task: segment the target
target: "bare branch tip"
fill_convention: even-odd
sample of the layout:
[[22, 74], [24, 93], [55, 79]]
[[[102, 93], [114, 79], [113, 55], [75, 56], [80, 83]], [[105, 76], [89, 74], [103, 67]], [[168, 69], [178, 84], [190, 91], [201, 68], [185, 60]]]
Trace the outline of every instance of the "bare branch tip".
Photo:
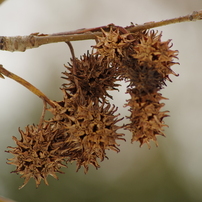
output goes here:
[[200, 11], [192, 11], [194, 12], [190, 15], [189, 19], [190, 17], [190, 21], [192, 21], [201, 20], [202, 18], [202, 10], [198, 10]]

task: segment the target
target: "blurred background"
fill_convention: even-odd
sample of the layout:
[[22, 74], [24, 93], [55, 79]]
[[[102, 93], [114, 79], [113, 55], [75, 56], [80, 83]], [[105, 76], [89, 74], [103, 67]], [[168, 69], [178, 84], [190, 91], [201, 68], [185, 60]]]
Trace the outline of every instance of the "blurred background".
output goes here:
[[[202, 42], [202, 21], [170, 25], [157, 28], [159, 31], [163, 31], [163, 40], [172, 39], [174, 50], [179, 50], [179, 59], [180, 65], [173, 66], [173, 70], [181, 75], [177, 77], [171, 76], [173, 83], [167, 83], [167, 87], [162, 92], [164, 97], [168, 98], [164, 110], [170, 110], [170, 116], [164, 120], [170, 127], [165, 129], [166, 137], [158, 137], [159, 148], [152, 143], [150, 151], [145, 144], [141, 149], [138, 143], [130, 144], [131, 134], [125, 131], [127, 142], [119, 142], [121, 150], [118, 154], [112, 151], [106, 153], [110, 159], [100, 163], [102, 167], [98, 170], [91, 166], [89, 172], [85, 175], [82, 168], [77, 174], [75, 164], [69, 165], [68, 169], [64, 169], [65, 175], [59, 174], [59, 181], [48, 176], [49, 186], [45, 186], [43, 181], [37, 190], [33, 179], [21, 190], [17, 189], [23, 182], [19, 175], [9, 173], [16, 168], [6, 164], [6, 159], [13, 156], [4, 152], [7, 146], [15, 146], [12, 136], [19, 138], [18, 127], [22, 129], [29, 124], [38, 123], [42, 108], [42, 101], [22, 86], [8, 78], [0, 79], [0, 187], [0, 195], [7, 197], [19, 202], [54, 201], [61, 202], [65, 201], [112, 202], [129, 202], [133, 201], [142, 202], [173, 202], [177, 201], [192, 202], [202, 201], [202, 116], [202, 62], [201, 58], [202, 52], [201, 46]], [[94, 0], [59, 0], [55, 1], [45, 0], [6, 0], [0, 7], [0, 36], [28, 35], [33, 32], [52, 33], [99, 26], [112, 23], [122, 26], [129, 26], [131, 22], [141, 24], [146, 22], [155, 21], [186, 15], [202, 8], [202, 0], [123, 0], [104, 0], [100, 1]], [[8, 70], [22, 77], [34, 85], [47, 95], [51, 100], [61, 100], [62, 96], [59, 89], [62, 83], [61, 72], [65, 70], [63, 64], [67, 64], [71, 56], [66, 43], [58, 43], [43, 46], [24, 52], [12, 52], [0, 51], [0, 62]], [[128, 109], [123, 107], [125, 100], [129, 98], [125, 93], [126, 84], [122, 83], [122, 87], [119, 93], [115, 92], [113, 102], [117, 105], [122, 116], [129, 115]], [[76, 56], [78, 57], [87, 51], [94, 44], [93, 40], [73, 42]]]

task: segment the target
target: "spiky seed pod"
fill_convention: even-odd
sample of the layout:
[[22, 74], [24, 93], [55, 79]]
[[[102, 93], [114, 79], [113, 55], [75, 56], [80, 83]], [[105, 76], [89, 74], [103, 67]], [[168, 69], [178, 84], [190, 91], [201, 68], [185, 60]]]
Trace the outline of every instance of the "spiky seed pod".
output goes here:
[[130, 93], [132, 99], [128, 100], [127, 106], [130, 106], [131, 115], [130, 116], [131, 123], [126, 126], [126, 128], [130, 130], [133, 133], [132, 142], [137, 141], [139, 141], [141, 146], [145, 143], [150, 147], [149, 141], [152, 140], [158, 145], [156, 136], [159, 135], [165, 136], [163, 132], [162, 131], [164, 126], [168, 125], [165, 125], [163, 119], [168, 116], [166, 113], [170, 111], [160, 111], [161, 109], [164, 105], [164, 103], [160, 103], [160, 100], [165, 99], [167, 98], [162, 97], [160, 93], [155, 92], [151, 94], [147, 94], [143, 95], [142, 93], [139, 93], [138, 89], [131, 89], [133, 90], [128, 90], [128, 93]]
[[97, 158], [103, 161], [106, 156], [106, 150], [113, 150], [119, 152], [118, 146], [120, 146], [115, 142], [118, 140], [125, 140], [121, 138], [124, 134], [117, 133], [116, 131], [122, 127], [115, 124], [123, 119], [118, 119], [119, 114], [115, 115], [114, 114], [117, 110], [114, 105], [111, 109], [110, 104], [96, 106], [91, 101], [87, 107], [81, 106], [78, 109], [77, 114], [75, 114], [76, 121], [74, 125], [70, 128], [71, 133], [80, 136], [81, 142], [83, 148], [83, 152], [81, 156], [77, 160], [77, 170], [83, 165], [86, 173], [88, 170], [88, 165], [91, 164], [98, 168], [99, 166], [97, 160]]
[[167, 112], [161, 112], [160, 109], [165, 105], [159, 102], [164, 98], [157, 92], [160, 90], [166, 85], [165, 83], [167, 79], [171, 81], [169, 77], [170, 73], [176, 76], [178, 75], [172, 71], [171, 66], [178, 63], [172, 61], [177, 58], [178, 51], [171, 50], [170, 40], [162, 43], [161, 38], [162, 34], [152, 31], [145, 31], [139, 39], [134, 42], [133, 49], [134, 53], [130, 55], [132, 56], [122, 60], [123, 69], [125, 70], [123, 73], [123, 77], [130, 82], [127, 92], [131, 95], [131, 99], [128, 100], [128, 104], [125, 106], [130, 106], [130, 110], [131, 114], [130, 118], [131, 122], [126, 128], [133, 132], [133, 136], [132, 141], [139, 141], [141, 145], [145, 143], [149, 144], [149, 140], [154, 140], [157, 146], [156, 135], [165, 135], [162, 131], [164, 126], [163, 118], [167, 116]]
[[[107, 60], [103, 60], [97, 55], [93, 55], [88, 53], [83, 55], [80, 59], [81, 60], [77, 59], [67, 66], [68, 72], [63, 72], [63, 74], [67, 77], [62, 77], [65, 79], [69, 81], [69, 83], [65, 84], [63, 84], [64, 89], [72, 94], [75, 94], [78, 90], [79, 87], [85, 100], [92, 99], [90, 100], [96, 101], [97, 99], [101, 99], [102, 101], [107, 97], [113, 98], [109, 95], [107, 91], [110, 90], [117, 90], [118, 85], [120, 84], [114, 83], [120, 79], [117, 79], [117, 78], [119, 74], [117, 68], [115, 67], [110, 66], [109, 62]], [[78, 82], [78, 85], [75, 81], [75, 78]], [[75, 65], [75, 70], [73, 66], [73, 65]]]
[[26, 126], [25, 131], [19, 130], [22, 139], [18, 140], [15, 136], [13, 138], [17, 145], [17, 147], [10, 147], [9, 145], [10, 150], [6, 152], [13, 154], [15, 158], [7, 159], [9, 160], [8, 164], [15, 165], [17, 170], [11, 172], [15, 173], [20, 174], [22, 178], [25, 178], [23, 185], [20, 188], [24, 187], [28, 182], [30, 178], [34, 178], [36, 183], [37, 188], [39, 186], [42, 178], [47, 186], [48, 185], [47, 176], [50, 175], [57, 179], [58, 179], [56, 173], [64, 173], [60, 170], [62, 166], [63, 167], [68, 167], [64, 163], [66, 160], [62, 153], [71, 153], [71, 146], [68, 140], [68, 138], [64, 131], [60, 129], [55, 125], [48, 123], [43, 123], [40, 127], [34, 125]]
[[178, 76], [170, 67], [175, 64], [180, 64], [172, 60], [177, 59], [178, 50], [171, 50], [172, 44], [170, 46], [170, 40], [163, 42], [161, 41], [162, 33], [154, 32], [153, 30], [149, 31], [146, 31], [141, 33], [137, 39], [137, 40], [132, 43], [130, 47], [133, 46], [133, 52], [129, 51], [129, 56], [121, 61], [122, 71], [122, 78], [130, 82], [129, 86], [133, 88], [134, 87], [139, 88], [144, 88], [146, 92], [154, 91], [162, 89], [165, 85], [165, 81], [168, 79], [170, 82], [169, 74], [174, 74], [172, 75]]
[[131, 38], [131, 33], [121, 34], [120, 33], [119, 28], [113, 28], [111, 26], [109, 32], [102, 30], [103, 36], [99, 37], [98, 35], [97, 39], [97, 43], [95, 46], [91, 46], [93, 47], [97, 50], [96, 54], [101, 55], [102, 58], [107, 58], [108, 61], [114, 61], [119, 62], [122, 57], [127, 57], [128, 53], [128, 50], [130, 45], [135, 39]]
[[114, 89], [119, 85], [117, 84], [113, 83], [119, 79], [116, 78], [118, 74], [116, 68], [110, 66], [108, 61], [106, 59], [102, 59], [97, 55], [92, 55], [88, 53], [87, 55], [83, 55], [80, 60], [76, 59], [67, 68], [69, 72], [64, 72], [65, 78], [69, 83], [63, 85], [62, 90], [64, 94], [64, 100], [57, 103], [56, 107], [47, 109], [52, 112], [54, 116], [50, 121], [62, 125], [70, 136], [70, 139], [79, 145], [77, 151], [72, 153], [69, 159], [77, 162], [77, 170], [82, 166], [84, 166], [84, 171], [87, 172], [89, 164], [93, 164], [97, 169], [99, 166], [97, 159], [103, 161], [106, 156], [105, 150], [108, 149], [114, 150], [118, 152], [119, 150], [117, 146], [116, 140], [122, 139], [123, 134], [119, 134], [115, 131], [123, 127], [115, 125], [122, 119], [118, 119], [119, 113], [118, 115], [114, 115], [117, 109], [114, 105], [111, 109], [109, 102], [108, 104], [105, 97], [112, 97], [106, 92], [110, 89]]
[[139, 65], [137, 60], [133, 58], [131, 58], [131, 59], [127, 61], [125, 59], [124, 64], [125, 68], [124, 69], [124, 76], [125, 80], [129, 82], [128, 88], [135, 88], [144, 95], [146, 93], [152, 93], [157, 91], [158, 90], [162, 89], [165, 84], [165, 78], [163, 78], [162, 74], [159, 73], [155, 67], [156, 66], [147, 66], [147, 64], [145, 64], [141, 66]]
[[178, 76], [170, 67], [175, 64], [180, 64], [173, 61], [175, 59], [177, 59], [178, 51], [169, 49], [173, 46], [170, 43], [171, 40], [165, 41], [163, 42], [161, 41], [162, 33], [158, 34], [158, 32], [153, 30], [145, 32], [142, 36], [138, 44], [134, 46], [134, 51], [136, 52], [132, 56], [138, 60], [138, 64], [141, 66], [155, 67], [158, 72], [162, 75], [164, 79], [167, 79], [171, 81], [169, 78], [169, 74], [174, 74], [172, 75]]
[[[58, 114], [50, 120], [53, 122], [57, 122], [63, 125], [66, 131], [69, 135], [72, 142], [74, 141], [75, 144], [79, 145], [77, 151], [72, 153], [69, 157], [71, 161], [77, 161], [77, 171], [82, 165], [84, 168], [85, 174], [88, 170], [89, 163], [93, 165], [97, 168], [99, 168], [99, 165], [96, 159], [100, 159], [102, 162], [106, 157], [106, 150], [113, 150], [119, 152], [118, 146], [120, 146], [115, 142], [118, 140], [125, 140], [122, 138], [123, 134], [115, 132], [123, 126], [117, 126], [116, 123], [122, 120], [118, 118], [119, 114], [115, 115], [114, 114], [117, 110], [114, 105], [112, 108], [111, 105], [103, 102], [100, 106], [91, 101], [86, 105], [79, 105], [77, 109], [74, 114], [70, 115], [66, 114], [66, 110], [62, 110], [63, 114]], [[61, 116], [61, 120], [58, 119], [59, 115]], [[57, 117], [57, 119], [54, 118]]]

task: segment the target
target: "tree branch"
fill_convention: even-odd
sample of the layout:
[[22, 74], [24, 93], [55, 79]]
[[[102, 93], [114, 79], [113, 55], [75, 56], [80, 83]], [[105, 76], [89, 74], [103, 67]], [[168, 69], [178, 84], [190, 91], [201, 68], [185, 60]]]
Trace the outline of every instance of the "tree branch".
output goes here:
[[[12, 37], [0, 36], [0, 50], [4, 50], [13, 52], [14, 51], [24, 51], [27, 49], [36, 48], [42, 45], [53, 43], [71, 41], [85, 40], [94, 39], [98, 36], [102, 35], [101, 29], [105, 30], [105, 31], [109, 29], [111, 26], [117, 27], [119, 27], [112, 24], [109, 24], [111, 25], [93, 28], [85, 29], [86, 28], [75, 30], [76, 31], [63, 32], [51, 34], [43, 34], [35, 33], [31, 34], [28, 36], [16, 36]], [[202, 18], [202, 10], [198, 11], [195, 11], [191, 14], [184, 16], [170, 19], [157, 22], [151, 22], [145, 23], [141, 25], [133, 25], [123, 28], [125, 29], [132, 33], [138, 32], [139, 31], [157, 27], [171, 24], [176, 23], [191, 21], [201, 20]]]

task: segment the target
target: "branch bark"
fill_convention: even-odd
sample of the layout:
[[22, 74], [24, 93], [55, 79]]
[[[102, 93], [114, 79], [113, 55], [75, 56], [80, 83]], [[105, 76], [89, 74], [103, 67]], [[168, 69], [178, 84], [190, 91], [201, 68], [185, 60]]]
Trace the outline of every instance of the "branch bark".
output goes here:
[[[119, 27], [112, 24], [109, 24], [111, 25], [93, 28], [85, 29], [86, 28], [75, 30], [76, 31], [63, 32], [51, 34], [44, 34], [34, 33], [27, 36], [16, 36], [12, 37], [0, 36], [0, 50], [11, 51], [11, 52], [16, 51], [22, 51], [22, 52], [28, 49], [35, 48], [36, 48], [42, 45], [53, 43], [71, 41], [85, 40], [94, 39], [98, 36], [102, 35], [101, 29], [102, 29], [106, 31], [112, 26], [117, 27]], [[132, 33], [148, 29], [166, 25], [183, 22], [201, 20], [202, 18], [202, 10], [198, 11], [195, 11], [191, 14], [180, 17], [170, 19], [157, 22], [151, 22], [145, 23], [141, 25], [133, 25], [123, 28], [126, 30]]]

